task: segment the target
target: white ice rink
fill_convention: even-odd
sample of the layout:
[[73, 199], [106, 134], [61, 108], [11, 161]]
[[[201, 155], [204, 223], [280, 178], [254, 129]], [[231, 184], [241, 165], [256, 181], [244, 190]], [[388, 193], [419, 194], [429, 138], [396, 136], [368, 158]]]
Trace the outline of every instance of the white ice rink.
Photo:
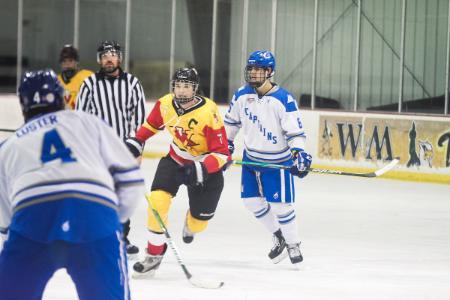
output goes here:
[[[311, 174], [303, 180], [296, 180], [297, 194], [297, 216], [304, 258], [299, 270], [294, 270], [288, 259], [275, 266], [266, 256], [272, 245], [271, 237], [244, 207], [239, 197], [240, 185], [240, 168], [234, 167], [226, 172], [225, 187], [215, 216], [206, 231], [196, 236], [192, 244], [182, 244], [181, 233], [187, 206], [186, 190], [182, 189], [174, 200], [169, 219], [169, 229], [188, 268], [195, 277], [224, 281], [225, 285], [219, 290], [206, 290], [193, 287], [189, 284], [169, 248], [160, 268], [153, 279], [130, 279], [132, 299], [138, 300], [157, 299], [227, 300], [310, 299], [421, 299], [450, 299], [450, 185], [405, 182], [392, 180], [355, 178], [344, 176]], [[52, 278], [45, 291], [44, 298], [50, 300], [77, 299], [75, 289], [65, 271], [59, 271]], [[142, 254], [146, 242], [146, 202], [143, 197], [142, 203], [132, 219], [131, 241], [139, 245]], [[158, 161], [148, 159], [142, 162], [148, 186], [151, 182]]]

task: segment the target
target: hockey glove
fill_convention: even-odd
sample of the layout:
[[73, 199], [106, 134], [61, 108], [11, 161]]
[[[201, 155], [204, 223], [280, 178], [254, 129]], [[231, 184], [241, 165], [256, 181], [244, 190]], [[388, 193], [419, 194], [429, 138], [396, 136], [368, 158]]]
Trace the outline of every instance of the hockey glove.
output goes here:
[[203, 183], [206, 179], [208, 175], [206, 168], [202, 162], [194, 162], [196, 163], [188, 164], [179, 168], [177, 175], [177, 182], [189, 186], [193, 186], [202, 185]]
[[292, 148], [291, 151], [294, 163], [290, 170], [291, 174], [300, 178], [304, 177], [308, 174], [308, 170], [311, 165], [312, 161], [312, 156], [304, 151], [303, 149], [297, 148]]
[[234, 142], [230, 140], [228, 140], [228, 149], [230, 153], [230, 155], [234, 155], [233, 154], [235, 150]]
[[142, 155], [144, 144], [140, 142], [140, 141], [133, 137], [125, 139], [125, 143], [129, 150], [133, 155], [136, 158]]

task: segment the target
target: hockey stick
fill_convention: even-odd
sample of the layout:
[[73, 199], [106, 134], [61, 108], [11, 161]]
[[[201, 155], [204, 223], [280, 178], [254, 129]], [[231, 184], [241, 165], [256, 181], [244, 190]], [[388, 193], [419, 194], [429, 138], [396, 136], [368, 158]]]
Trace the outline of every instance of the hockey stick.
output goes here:
[[8, 129], [0, 128], [0, 131], [3, 132], [14, 132], [17, 130], [13, 129]]
[[[378, 170], [372, 172], [364, 173], [348, 172], [335, 170], [315, 168], [309, 168], [308, 171], [310, 172], [322, 174], [329, 174], [338, 175], [353, 176], [364, 177], [369, 178], [378, 177], [389, 171], [396, 165], [399, 163], [399, 158], [394, 158], [390, 163]], [[245, 161], [233, 160], [233, 164], [240, 165], [247, 165], [263, 167], [267, 168], [284, 169], [290, 169], [292, 166], [281, 165], [277, 164], [265, 163]]]
[[147, 193], [145, 196], [148, 202], [152, 212], [155, 217], [165, 236], [168, 244], [172, 250], [175, 256], [178, 263], [181, 267], [186, 277], [191, 284], [196, 287], [208, 289], [217, 289], [223, 286], [225, 282], [220, 282], [203, 280], [195, 278], [193, 276], [188, 270], [181, 257], [176, 246], [171, 237], [168, 231], [157, 210], [153, 206], [150, 199], [150, 197]]

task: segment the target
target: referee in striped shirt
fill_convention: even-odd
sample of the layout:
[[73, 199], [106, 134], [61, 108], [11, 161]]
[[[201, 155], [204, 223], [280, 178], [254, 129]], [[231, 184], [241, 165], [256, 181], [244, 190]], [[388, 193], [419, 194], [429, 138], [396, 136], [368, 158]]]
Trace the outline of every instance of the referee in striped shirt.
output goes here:
[[[100, 65], [100, 70], [94, 74], [85, 79], [80, 89], [76, 103], [76, 109], [84, 111], [98, 116], [111, 126], [124, 141], [127, 137], [134, 136], [135, 131], [142, 125], [145, 119], [145, 101], [144, 90], [137, 77], [129, 73], [125, 72], [121, 69], [122, 53], [121, 47], [116, 41], [103, 41], [97, 49], [97, 61]], [[127, 248], [127, 254], [130, 256], [136, 256], [139, 251], [138, 247], [134, 246], [128, 239], [128, 234], [130, 230], [130, 220], [123, 224], [124, 238]]]

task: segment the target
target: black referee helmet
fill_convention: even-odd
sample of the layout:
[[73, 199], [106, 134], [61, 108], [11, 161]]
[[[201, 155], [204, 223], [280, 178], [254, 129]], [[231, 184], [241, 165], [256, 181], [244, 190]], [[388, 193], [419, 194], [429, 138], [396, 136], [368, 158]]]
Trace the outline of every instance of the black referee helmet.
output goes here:
[[119, 59], [122, 59], [122, 49], [119, 43], [115, 41], [111, 41], [105, 40], [98, 46], [97, 51], [97, 59], [98, 63], [100, 63], [101, 57], [101, 55], [107, 52], [112, 52], [117, 53], [117, 54], [119, 57]]

